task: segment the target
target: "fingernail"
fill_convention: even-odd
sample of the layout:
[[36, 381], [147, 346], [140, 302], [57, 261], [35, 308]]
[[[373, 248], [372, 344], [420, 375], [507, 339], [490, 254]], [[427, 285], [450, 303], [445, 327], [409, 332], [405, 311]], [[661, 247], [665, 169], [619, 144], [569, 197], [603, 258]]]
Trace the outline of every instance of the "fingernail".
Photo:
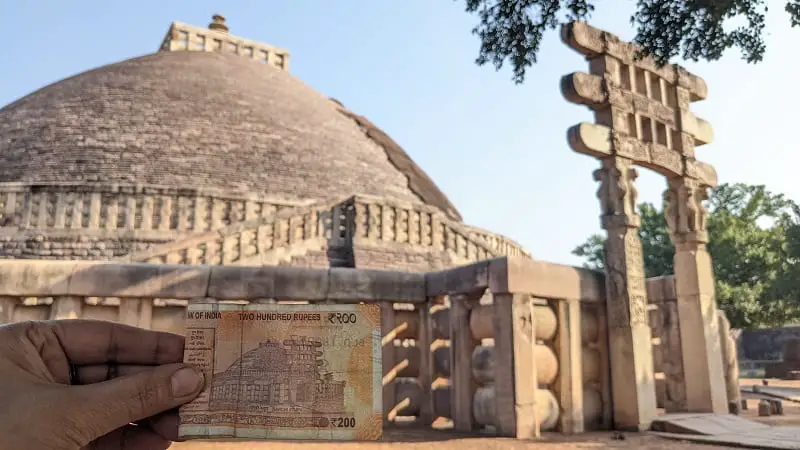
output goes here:
[[186, 367], [179, 370], [172, 375], [171, 380], [171, 387], [173, 396], [178, 397], [183, 397], [194, 393], [200, 386], [203, 381], [203, 375], [194, 368], [190, 367]]

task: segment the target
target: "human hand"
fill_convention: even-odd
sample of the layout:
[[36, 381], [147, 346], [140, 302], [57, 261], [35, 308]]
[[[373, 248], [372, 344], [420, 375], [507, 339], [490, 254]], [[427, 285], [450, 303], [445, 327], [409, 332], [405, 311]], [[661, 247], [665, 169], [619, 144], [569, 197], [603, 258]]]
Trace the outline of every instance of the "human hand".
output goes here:
[[191, 366], [179, 363], [183, 360], [184, 337], [173, 334], [146, 330], [109, 322], [86, 320], [59, 320], [14, 323], [0, 326], [0, 446], [4, 450], [46, 449], [51, 450], [152, 450], [167, 449], [177, 437], [178, 422], [177, 407], [194, 399], [204, 387], [203, 375]]

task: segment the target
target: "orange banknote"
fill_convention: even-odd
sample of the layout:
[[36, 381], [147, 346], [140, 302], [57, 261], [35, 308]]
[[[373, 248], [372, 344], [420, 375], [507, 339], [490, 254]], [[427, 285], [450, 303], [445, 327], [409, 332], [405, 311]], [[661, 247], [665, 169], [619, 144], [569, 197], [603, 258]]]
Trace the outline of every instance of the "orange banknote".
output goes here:
[[304, 305], [195, 303], [188, 306], [184, 362], [203, 368], [206, 378], [206, 388], [195, 400], [181, 407], [179, 436], [184, 439], [211, 438], [346, 440], [378, 440], [382, 434], [382, 384], [380, 306], [375, 304], [310, 304]]

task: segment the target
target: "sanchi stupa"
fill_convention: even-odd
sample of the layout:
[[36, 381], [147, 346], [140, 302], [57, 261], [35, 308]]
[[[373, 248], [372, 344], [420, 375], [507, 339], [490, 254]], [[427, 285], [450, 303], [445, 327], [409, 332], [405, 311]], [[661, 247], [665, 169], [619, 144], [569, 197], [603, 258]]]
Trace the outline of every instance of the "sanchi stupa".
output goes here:
[[[0, 323], [28, 320], [87, 318], [117, 321], [141, 327], [183, 333], [187, 303], [197, 298], [241, 302], [378, 302], [382, 305], [383, 349], [383, 407], [387, 424], [406, 418], [427, 426], [445, 422], [460, 431], [492, 430], [499, 435], [533, 439], [547, 431], [577, 433], [594, 429], [647, 430], [663, 412], [727, 413], [739, 404], [736, 352], [725, 317], [716, 310], [702, 203], [706, 189], [717, 182], [713, 167], [695, 160], [695, 148], [711, 141], [710, 125], [689, 112], [689, 104], [708, 95], [703, 80], [675, 65], [662, 67], [634, 58], [636, 47], [581, 21], [563, 26], [562, 40], [589, 60], [589, 73], [570, 74], [561, 81], [565, 98], [594, 109], [596, 122], [576, 125], [568, 133], [571, 148], [598, 158], [603, 227], [609, 231], [606, 273], [538, 261], [510, 238], [464, 224], [456, 207], [399, 145], [366, 118], [303, 83], [289, 72], [289, 51], [230, 34], [224, 18], [216, 14], [207, 28], [173, 22], [155, 53], [96, 68], [42, 88], [0, 109]], [[676, 250], [676, 276], [645, 279], [638, 231], [634, 164], [651, 168], [667, 176], [668, 223]]]
[[0, 201], [3, 217], [0, 257], [24, 259], [116, 259], [196, 264], [240, 264], [267, 263], [309, 267], [362, 267], [419, 270], [448, 267], [483, 256], [526, 253], [520, 246], [504, 237], [462, 224], [460, 213], [436, 185], [390, 137], [366, 119], [306, 85], [290, 73], [288, 51], [233, 36], [219, 15], [207, 30], [174, 22], [156, 53], [94, 69], [49, 85], [0, 109]]

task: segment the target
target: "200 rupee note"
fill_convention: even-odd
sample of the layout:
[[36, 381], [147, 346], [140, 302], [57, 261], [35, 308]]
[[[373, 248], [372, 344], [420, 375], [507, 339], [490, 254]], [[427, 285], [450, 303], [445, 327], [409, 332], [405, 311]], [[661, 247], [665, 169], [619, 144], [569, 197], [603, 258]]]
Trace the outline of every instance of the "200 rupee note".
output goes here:
[[376, 304], [308, 305], [260, 304], [243, 305], [209, 303], [195, 303], [188, 306], [184, 361], [202, 368], [206, 378], [206, 387], [199, 397], [180, 408], [179, 437], [185, 439], [210, 438], [347, 440], [378, 440], [382, 434], [382, 385], [380, 307]]

